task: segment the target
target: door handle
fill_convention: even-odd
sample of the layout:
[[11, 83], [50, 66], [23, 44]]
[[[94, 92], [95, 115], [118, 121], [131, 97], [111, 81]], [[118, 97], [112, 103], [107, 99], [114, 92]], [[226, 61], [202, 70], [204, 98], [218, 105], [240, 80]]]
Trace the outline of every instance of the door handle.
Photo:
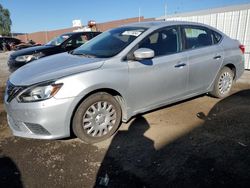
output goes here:
[[175, 68], [181, 68], [187, 65], [184, 63], [179, 63], [175, 65]]
[[219, 54], [217, 57], [216, 55], [213, 59], [217, 60], [221, 58], [221, 56]]

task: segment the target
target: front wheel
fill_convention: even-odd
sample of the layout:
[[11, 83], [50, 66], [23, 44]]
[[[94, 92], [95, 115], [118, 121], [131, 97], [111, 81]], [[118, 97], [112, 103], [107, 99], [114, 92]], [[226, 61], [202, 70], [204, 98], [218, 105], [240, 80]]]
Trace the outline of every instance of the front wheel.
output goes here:
[[234, 74], [232, 70], [230, 68], [226, 67], [224, 67], [220, 72], [216, 79], [214, 84], [214, 88], [212, 92], [210, 94], [214, 96], [215, 97], [219, 98], [223, 98], [229, 95], [230, 92], [232, 88], [234, 78]]
[[121, 109], [120, 105], [114, 97], [107, 93], [101, 92], [92, 95], [88, 97], [81, 103], [77, 109], [73, 118], [72, 125], [73, 131], [76, 136], [82, 140], [88, 143], [95, 143], [106, 139], [113, 135], [118, 129], [121, 122]]

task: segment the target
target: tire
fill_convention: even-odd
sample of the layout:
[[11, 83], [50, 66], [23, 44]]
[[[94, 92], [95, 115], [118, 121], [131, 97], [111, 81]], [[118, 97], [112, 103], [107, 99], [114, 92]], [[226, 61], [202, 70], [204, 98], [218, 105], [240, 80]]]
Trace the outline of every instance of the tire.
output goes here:
[[116, 99], [112, 95], [103, 92], [99, 92], [88, 97], [80, 104], [75, 113], [73, 119], [72, 124], [72, 128], [75, 135], [80, 139], [87, 143], [94, 143], [102, 141], [112, 136], [118, 129], [121, 122], [122, 114], [120, 105]]
[[233, 71], [229, 68], [228, 67], [224, 67], [219, 73], [214, 83], [214, 87], [213, 91], [210, 92], [211, 95], [217, 98], [224, 98], [228, 96], [229, 95], [232, 88], [233, 83], [234, 79], [234, 75]]

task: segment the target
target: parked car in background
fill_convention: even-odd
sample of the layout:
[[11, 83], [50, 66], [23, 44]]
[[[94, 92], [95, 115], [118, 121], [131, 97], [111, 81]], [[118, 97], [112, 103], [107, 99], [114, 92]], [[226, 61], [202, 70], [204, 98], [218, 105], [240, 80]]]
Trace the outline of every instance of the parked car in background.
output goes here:
[[28, 40], [27, 42], [23, 42], [17, 45], [14, 45], [12, 48], [12, 50], [16, 51], [22, 49], [36, 46], [40, 46], [42, 44], [38, 43], [37, 43], [32, 40]]
[[15, 70], [24, 65], [40, 58], [55, 54], [73, 50], [99, 34], [101, 33], [99, 32], [72, 32], [70, 33], [66, 33], [59, 36], [48, 42], [47, 44], [39, 46], [31, 47], [14, 52], [9, 56], [8, 63], [9, 68], [11, 72], [15, 71]]
[[45, 58], [24, 66], [12, 74], [7, 83], [7, 87], [4, 99], [9, 125], [14, 135], [24, 137], [43, 139], [52, 139], [68, 137], [72, 129], [76, 136], [86, 142], [92, 143], [106, 139], [116, 132], [121, 122], [126, 122], [132, 117], [138, 114], [205, 93], [221, 98], [228, 96], [234, 82], [244, 73], [244, 46], [216, 29], [206, 25], [196, 23], [171, 21], [173, 22], [149, 22], [132, 24], [106, 31], [80, 47], [68, 53], [63, 53]]
[[12, 46], [19, 45], [21, 42], [22, 44], [21, 40], [11, 37], [0, 37], [0, 50], [4, 51], [8, 51], [12, 49]]

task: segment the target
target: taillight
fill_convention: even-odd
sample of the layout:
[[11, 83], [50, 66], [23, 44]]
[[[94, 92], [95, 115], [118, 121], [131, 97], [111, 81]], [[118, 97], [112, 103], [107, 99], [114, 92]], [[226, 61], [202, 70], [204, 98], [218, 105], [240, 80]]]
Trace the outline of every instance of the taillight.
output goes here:
[[245, 52], [245, 46], [241, 44], [239, 47], [242, 53], [244, 54]]

